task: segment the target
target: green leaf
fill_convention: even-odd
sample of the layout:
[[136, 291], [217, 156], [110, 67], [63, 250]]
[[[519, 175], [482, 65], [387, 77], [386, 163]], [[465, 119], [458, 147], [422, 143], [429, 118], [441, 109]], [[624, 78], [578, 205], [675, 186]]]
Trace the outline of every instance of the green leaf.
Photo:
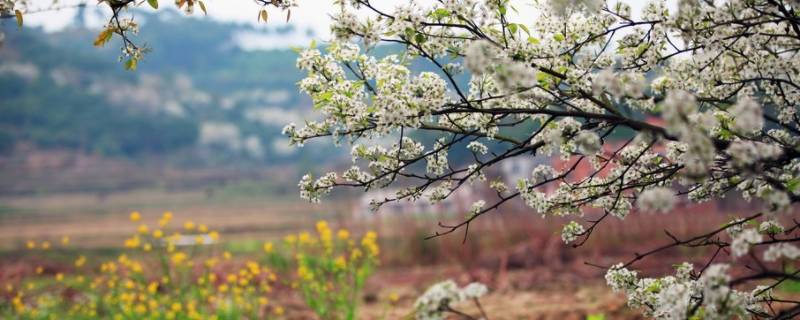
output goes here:
[[137, 60], [133, 58], [132, 58], [125, 62], [125, 69], [131, 71], [135, 71], [137, 67]]
[[15, 10], [15, 15], [18, 27], [22, 27], [23, 23], [23, 16], [21, 11], [19, 10]]
[[787, 182], [786, 185], [787, 190], [793, 193], [800, 187], [800, 179], [796, 178], [794, 179], [792, 179]]
[[507, 11], [507, 8], [504, 6], [500, 6], [499, 9], [499, 13], [502, 15], [506, 15]]
[[508, 30], [513, 34], [515, 34], [516, 33], [518, 29], [518, 25], [515, 23], [509, 23], [508, 26]]
[[540, 40], [534, 37], [528, 37], [528, 42], [532, 44], [537, 45], [540, 43]]
[[433, 17], [437, 19], [441, 19], [447, 17], [451, 15], [451, 12], [448, 10], [443, 8], [439, 8], [437, 9], [431, 13]]
[[421, 33], [417, 33], [414, 38], [414, 39], [417, 44], [420, 44], [426, 41], [427, 39], [425, 35]]
[[526, 34], [530, 35], [530, 31], [528, 27], [526, 25], [522, 24], [516, 24], [524, 31], [525, 31]]
[[158, 0], [147, 0], [148, 4], [154, 9], [158, 9], [159, 3], [158, 5]]
[[561, 33], [557, 33], [553, 35], [553, 39], [558, 42], [564, 41], [565, 40], [565, 36]]

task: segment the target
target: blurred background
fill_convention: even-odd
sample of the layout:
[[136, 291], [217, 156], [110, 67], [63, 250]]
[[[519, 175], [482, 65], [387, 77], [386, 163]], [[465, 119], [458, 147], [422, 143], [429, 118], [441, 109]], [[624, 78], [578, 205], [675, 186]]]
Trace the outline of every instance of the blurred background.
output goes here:
[[[724, 202], [679, 207], [676, 215], [641, 218], [634, 214], [624, 225], [614, 220], [604, 226], [593, 239], [579, 249], [565, 246], [558, 235], [563, 219], [545, 219], [516, 202], [477, 222], [465, 239], [463, 233], [430, 240], [423, 239], [437, 230], [437, 222], [460, 219], [470, 204], [490, 194], [487, 190], [467, 189], [437, 207], [405, 202], [389, 206], [375, 214], [367, 211], [366, 202], [380, 193], [365, 194], [357, 190], [336, 192], [319, 206], [302, 201], [295, 185], [302, 174], [349, 167], [349, 146], [337, 148], [326, 141], [313, 142], [302, 148], [292, 148], [281, 134], [282, 126], [314, 116], [309, 98], [300, 94], [295, 85], [303, 76], [295, 67], [294, 46], [306, 46], [313, 38], [326, 39], [329, 6], [303, 0], [288, 24], [280, 16], [268, 24], [255, 25], [256, 11], [245, 2], [228, 8], [221, 2], [209, 2], [211, 18], [188, 16], [174, 10], [138, 11], [134, 13], [142, 28], [137, 38], [153, 48], [135, 72], [126, 72], [117, 60], [119, 44], [115, 42], [98, 49], [91, 45], [107, 13], [93, 6], [30, 15], [26, 27], [18, 29], [12, 18], [0, 22], [5, 39], [0, 50], [0, 281], [31, 272], [33, 266], [45, 265], [51, 273], [63, 268], [58, 253], [33, 253], [23, 250], [27, 241], [57, 240], [68, 235], [75, 249], [111, 256], [136, 227], [127, 221], [130, 211], [141, 211], [145, 221], [154, 221], [165, 211], [221, 231], [225, 249], [242, 254], [260, 250], [261, 243], [310, 227], [319, 219], [357, 230], [376, 229], [381, 236], [382, 266], [370, 283], [365, 298], [368, 313], [370, 297], [391, 289], [408, 308], [429, 283], [447, 278], [488, 283], [493, 292], [485, 303], [489, 310], [505, 318], [584, 318], [595, 313], [613, 317], [631, 316], [622, 299], [607, 292], [602, 279], [603, 271], [586, 263], [607, 265], [632, 257], [630, 253], [668, 242], [662, 226], [673, 225], [672, 233], [678, 236], [700, 233], [707, 226], [729, 221], [734, 213], [747, 209], [750, 205], [732, 197]], [[536, 158], [510, 162], [488, 173], [514, 184], [515, 176], [526, 175], [538, 163], [558, 164], [556, 159]], [[663, 272], [644, 262], [640, 267], [647, 273]], [[677, 252], [667, 252], [662, 258], [678, 261]]]

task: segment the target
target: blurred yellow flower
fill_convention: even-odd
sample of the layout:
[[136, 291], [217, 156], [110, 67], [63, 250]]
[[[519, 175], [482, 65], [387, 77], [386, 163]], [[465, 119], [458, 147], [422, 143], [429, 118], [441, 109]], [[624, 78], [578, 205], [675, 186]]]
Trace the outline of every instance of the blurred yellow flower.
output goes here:
[[185, 223], [184, 221], [184, 229], [186, 229], [188, 231], [194, 230], [195, 229], [195, 225], [194, 222], [190, 221], [186, 221]]
[[173, 264], [178, 265], [182, 263], [187, 260], [188, 257], [186, 253], [182, 252], [176, 252], [171, 256], [171, 260]]
[[269, 253], [271, 253], [273, 250], [273, 243], [271, 242], [266, 242], [263, 244], [263, 248], [264, 252]]
[[137, 232], [141, 234], [147, 234], [149, 231], [149, 229], [147, 225], [145, 224], [140, 224], [137, 229]]
[[49, 241], [44, 241], [43, 243], [42, 241], [41, 248], [44, 250], [48, 250], [50, 248], [51, 244]]
[[152, 236], [157, 239], [163, 237], [163, 231], [159, 229], [157, 229], [152, 232]]
[[70, 237], [68, 236], [62, 236], [61, 241], [62, 246], [68, 246], [70, 242]]
[[135, 222], [137, 222], [141, 220], [141, 215], [138, 211], [134, 211], [130, 213], [130, 221]]
[[79, 268], [86, 264], [86, 257], [82, 255], [75, 260], [74, 264], [76, 268]]
[[199, 232], [204, 233], [208, 232], [208, 227], [204, 224], [199, 224], [197, 228]]
[[347, 240], [349, 237], [349, 231], [345, 229], [339, 229], [337, 233], [337, 237], [342, 240]]
[[35, 249], [36, 247], [36, 242], [32, 240], [28, 240], [26, 244], [27, 249]]

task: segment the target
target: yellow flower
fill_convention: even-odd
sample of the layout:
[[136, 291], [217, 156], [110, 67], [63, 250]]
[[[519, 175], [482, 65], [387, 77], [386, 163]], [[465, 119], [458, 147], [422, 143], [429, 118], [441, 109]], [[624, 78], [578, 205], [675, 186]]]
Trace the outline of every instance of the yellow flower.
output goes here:
[[349, 231], [345, 229], [339, 229], [337, 233], [337, 237], [342, 240], [347, 240], [349, 237]]
[[69, 245], [70, 241], [70, 237], [68, 236], [62, 236], [61, 241], [62, 246], [65, 246]]
[[201, 224], [197, 226], [199, 227], [197, 228], [199, 232], [204, 233], [208, 232], [208, 228], [205, 224]]
[[262, 296], [258, 298], [259, 304], [263, 306], [263, 305], [267, 305], [269, 302], [268, 298]]
[[346, 267], [346, 261], [345, 257], [340, 255], [340, 256], [335, 259], [334, 263], [334, 267], [338, 269], [345, 269]]
[[170, 308], [173, 312], [180, 312], [182, 308], [181, 304], [177, 302], [176, 302], [172, 304]]
[[41, 247], [43, 250], [47, 250], [49, 249], [51, 245], [49, 241], [44, 241], [43, 243], [42, 241]]
[[391, 303], [396, 303], [399, 299], [399, 297], [397, 293], [392, 292], [392, 293], [389, 294], [388, 298]]
[[138, 226], [137, 231], [138, 233], [143, 234], [147, 234], [149, 231], [149, 229], [147, 225], [146, 224], [142, 224]]
[[284, 309], [280, 306], [276, 306], [273, 310], [274, 314], [278, 315], [279, 316], [283, 315], [284, 311]]
[[28, 240], [26, 244], [27, 249], [35, 249], [36, 247], [36, 242], [32, 240]]
[[195, 226], [194, 222], [190, 221], [186, 221], [185, 223], [184, 221], [184, 229], [188, 230], [189, 231], [194, 230]]
[[222, 284], [220, 285], [219, 285], [217, 289], [219, 290], [217, 291], [224, 293], [228, 291], [228, 286], [226, 284]]
[[271, 242], [266, 242], [263, 244], [263, 248], [264, 252], [269, 253], [271, 253], [273, 250], [273, 243]]
[[171, 260], [174, 263], [172, 264], [178, 265], [187, 260], [188, 256], [183, 252], [177, 252], [172, 255]]
[[172, 219], [173, 217], [173, 215], [171, 211], [165, 211], [162, 216], [162, 219], [168, 221]]
[[367, 250], [367, 253], [371, 256], [377, 256], [379, 253], [379, 247], [377, 243], [377, 235], [374, 231], [369, 231], [362, 239], [361, 243], [363, 247]]
[[199, 245], [204, 244], [205, 242], [205, 238], [203, 236], [197, 235], [199, 236], [195, 236], [195, 243]]
[[44, 270], [43, 267], [39, 266], [37, 266], [35, 270], [35, 273], [38, 274], [42, 274]]
[[63, 281], [64, 277], [63, 273], [57, 273], [55, 277], [56, 281], [60, 282]]
[[219, 239], [219, 233], [216, 231], [212, 231], [208, 233], [208, 236], [214, 241], [218, 241]]
[[157, 239], [163, 237], [163, 231], [159, 229], [157, 229], [152, 232], [152, 236]]
[[226, 251], [223, 254], [224, 259], [226, 260], [230, 260], [232, 256], [230, 252]]
[[155, 294], [157, 292], [158, 288], [159, 287], [158, 282], [152, 281], [154, 282], [150, 282], [147, 287], [147, 291], [151, 294]]
[[145, 243], [142, 247], [143, 251], [148, 252], [152, 250], [152, 245], [149, 243]]
[[294, 245], [297, 240], [297, 237], [293, 234], [289, 234], [291, 235], [287, 235], [284, 240], [288, 245]]
[[226, 276], [226, 281], [230, 283], [235, 283], [237, 280], [237, 276], [234, 274], [230, 274]]
[[139, 247], [140, 244], [140, 240], [138, 236], [134, 236], [133, 238], [127, 239], [125, 241], [125, 247], [130, 248], [135, 248]]
[[137, 211], [132, 211], [130, 215], [130, 221], [135, 222], [137, 222], [141, 220], [141, 214]]
[[74, 263], [75, 267], [79, 268], [86, 264], [86, 257], [82, 255], [78, 257]]

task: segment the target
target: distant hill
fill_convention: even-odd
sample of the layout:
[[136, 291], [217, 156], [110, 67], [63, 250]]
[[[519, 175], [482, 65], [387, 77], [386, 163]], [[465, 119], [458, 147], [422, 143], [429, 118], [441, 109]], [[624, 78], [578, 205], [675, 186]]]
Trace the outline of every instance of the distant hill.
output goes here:
[[287, 147], [286, 139], [279, 134], [281, 129], [288, 121], [300, 122], [309, 114], [310, 101], [298, 93], [295, 84], [303, 75], [294, 68], [296, 53], [289, 49], [263, 51], [242, 49], [240, 43], [249, 36], [268, 35], [272, 37], [289, 36], [295, 31], [289, 28], [265, 30], [249, 26], [188, 17], [169, 12], [154, 14], [137, 13], [137, 20], [143, 23], [138, 38], [153, 48], [135, 72], [124, 71], [117, 61], [118, 43], [109, 43], [103, 49], [93, 48], [92, 41], [98, 31], [88, 29], [79, 23], [54, 33], [28, 27], [20, 29], [8, 21], [0, 21], [0, 27], [6, 38], [0, 50], [0, 154], [13, 153], [21, 145], [44, 149], [70, 150], [87, 154], [130, 159], [162, 157], [172, 163], [200, 166], [236, 163], [260, 164], [313, 163], [321, 159], [330, 159], [331, 147], [307, 148], [301, 154]]

